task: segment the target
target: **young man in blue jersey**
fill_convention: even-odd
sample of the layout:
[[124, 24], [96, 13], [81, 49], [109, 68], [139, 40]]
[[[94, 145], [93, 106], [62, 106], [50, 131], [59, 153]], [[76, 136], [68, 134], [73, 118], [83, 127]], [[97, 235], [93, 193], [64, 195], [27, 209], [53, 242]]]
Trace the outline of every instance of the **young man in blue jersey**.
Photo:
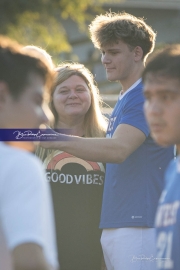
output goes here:
[[[146, 115], [150, 128], [153, 137], [158, 144], [165, 147], [176, 144], [178, 154], [180, 154], [180, 45], [171, 45], [152, 59], [148, 64], [143, 74], [144, 86], [144, 92], [146, 100], [144, 106]], [[180, 156], [177, 156], [177, 158], [171, 162], [166, 172], [165, 179], [165, 186], [160, 199], [155, 222], [156, 229], [157, 261], [157, 268], [163, 270], [163, 269], [180, 270]]]
[[142, 88], [141, 76], [147, 56], [153, 51], [156, 36], [152, 29], [143, 20], [126, 13], [116, 14], [110, 12], [105, 15], [97, 16], [91, 24], [90, 27], [91, 38], [95, 46], [101, 50], [102, 54], [102, 62], [105, 68], [108, 80], [113, 81], [120, 81], [122, 88], [121, 94], [110, 118], [107, 133], [107, 138], [84, 138], [72, 137], [72, 141], [66, 141], [52, 142], [48, 144], [42, 144], [46, 147], [58, 148], [87, 160], [106, 162], [107, 164], [100, 226], [103, 230], [101, 241], [106, 264], [108, 270], [154, 270], [155, 243], [153, 226], [155, 213], [159, 197], [163, 187], [163, 176], [165, 168], [173, 156], [172, 149], [164, 149], [156, 145], [152, 139], [144, 116], [143, 107], [144, 100]]

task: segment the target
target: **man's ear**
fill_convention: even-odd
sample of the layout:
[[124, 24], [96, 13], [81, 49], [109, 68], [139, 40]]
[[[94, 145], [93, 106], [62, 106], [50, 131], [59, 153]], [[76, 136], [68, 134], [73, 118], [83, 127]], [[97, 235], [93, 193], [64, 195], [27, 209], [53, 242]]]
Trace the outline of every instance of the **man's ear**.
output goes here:
[[134, 57], [135, 61], [139, 62], [137, 61], [143, 60], [143, 51], [141, 47], [140, 46], [136, 46], [134, 49], [134, 55], [135, 59]]
[[8, 87], [6, 83], [2, 81], [0, 81], [0, 106], [4, 103], [6, 102], [7, 97], [9, 94], [9, 92]]

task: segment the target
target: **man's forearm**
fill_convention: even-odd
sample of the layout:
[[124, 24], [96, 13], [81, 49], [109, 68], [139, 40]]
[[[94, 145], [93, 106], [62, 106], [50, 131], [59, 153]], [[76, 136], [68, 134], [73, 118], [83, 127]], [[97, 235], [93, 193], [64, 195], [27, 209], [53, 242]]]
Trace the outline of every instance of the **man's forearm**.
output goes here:
[[129, 125], [123, 124], [118, 126], [112, 138], [86, 138], [71, 136], [60, 134], [58, 137], [58, 141], [48, 142], [41, 142], [41, 146], [47, 148], [58, 149], [69, 153], [73, 155], [86, 160], [99, 162], [110, 163], [121, 163], [130, 155], [145, 141], [146, 137], [144, 133], [138, 129]]
[[87, 160], [99, 162], [117, 163], [121, 163], [124, 159], [123, 157], [123, 153], [124, 149], [119, 145], [118, 145], [116, 140], [111, 138], [87, 138], [71, 137], [71, 139], [67, 141], [64, 141], [54, 142], [53, 148], [61, 150], [69, 153], [80, 158]]

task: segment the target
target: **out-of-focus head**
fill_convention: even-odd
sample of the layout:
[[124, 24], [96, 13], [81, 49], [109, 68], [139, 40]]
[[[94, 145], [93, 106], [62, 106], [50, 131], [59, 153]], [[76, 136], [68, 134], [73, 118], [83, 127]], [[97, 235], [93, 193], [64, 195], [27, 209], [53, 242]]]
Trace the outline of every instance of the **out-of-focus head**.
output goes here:
[[180, 45], [172, 45], [167, 47], [160, 52], [156, 53], [152, 59], [148, 63], [143, 73], [144, 91], [145, 98], [146, 98], [144, 107], [146, 116], [151, 130], [152, 135], [156, 142], [163, 146], [167, 146], [173, 144], [180, 144]]
[[[106, 127], [106, 123], [105, 119], [102, 114], [100, 109], [101, 105], [101, 100], [98, 89], [95, 83], [93, 76], [89, 70], [85, 66], [78, 63], [63, 63], [56, 68], [56, 76], [51, 93], [50, 102], [50, 107], [52, 111], [55, 118], [54, 126], [56, 127], [58, 121], [61, 117], [61, 114], [69, 114], [69, 116], [73, 118], [76, 113], [80, 117], [84, 116], [85, 136], [100, 136], [105, 131]], [[63, 101], [63, 107], [61, 105]]]
[[38, 128], [40, 124], [46, 122], [47, 119], [42, 109], [42, 105], [44, 88], [47, 84], [50, 87], [52, 80], [52, 76], [51, 72], [47, 66], [39, 59], [31, 56], [22, 52], [22, 47], [18, 44], [4, 37], [0, 37], [0, 128]]
[[29, 45], [22, 48], [22, 50], [23, 52], [32, 54], [32, 56], [39, 58], [43, 61], [48, 65], [50, 69], [53, 69], [54, 67], [54, 65], [51, 57], [49, 53], [47, 53], [47, 51], [39, 47], [33, 45]]

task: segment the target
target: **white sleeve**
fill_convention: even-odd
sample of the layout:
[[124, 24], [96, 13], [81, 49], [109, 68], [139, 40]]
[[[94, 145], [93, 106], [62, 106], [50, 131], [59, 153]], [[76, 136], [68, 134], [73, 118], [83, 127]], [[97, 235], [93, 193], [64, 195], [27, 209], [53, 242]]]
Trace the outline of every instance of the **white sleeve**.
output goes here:
[[15, 160], [9, 160], [9, 164], [7, 166], [5, 181], [3, 183], [3, 191], [1, 194], [1, 216], [6, 237], [8, 247], [12, 249], [18, 245], [28, 242], [33, 242], [38, 244], [43, 247], [44, 245], [44, 237], [43, 224], [45, 220], [44, 214], [46, 210], [44, 208], [46, 204], [46, 186], [45, 175], [39, 161], [34, 157], [29, 154], [27, 155], [22, 155], [18, 156]]
[[0, 160], [1, 165], [0, 176], [0, 218], [4, 235], [5, 235], [8, 249], [12, 249], [21, 244], [26, 243], [35, 243], [41, 246], [43, 250], [46, 260], [53, 269], [58, 269], [57, 250], [55, 231], [54, 216], [50, 188], [49, 184], [46, 180], [45, 172], [39, 159], [33, 155], [24, 151], [6, 148], [3, 155]]
[[27, 155], [23, 155], [14, 160], [8, 167], [6, 178], [3, 184], [3, 192], [1, 196], [1, 210], [3, 225], [5, 233], [8, 246], [11, 249], [20, 244], [27, 242], [34, 242], [42, 246], [44, 245], [43, 241], [43, 213], [44, 215], [43, 206], [43, 202], [46, 198], [45, 197], [45, 179], [42, 168], [37, 160], [32, 156]]

